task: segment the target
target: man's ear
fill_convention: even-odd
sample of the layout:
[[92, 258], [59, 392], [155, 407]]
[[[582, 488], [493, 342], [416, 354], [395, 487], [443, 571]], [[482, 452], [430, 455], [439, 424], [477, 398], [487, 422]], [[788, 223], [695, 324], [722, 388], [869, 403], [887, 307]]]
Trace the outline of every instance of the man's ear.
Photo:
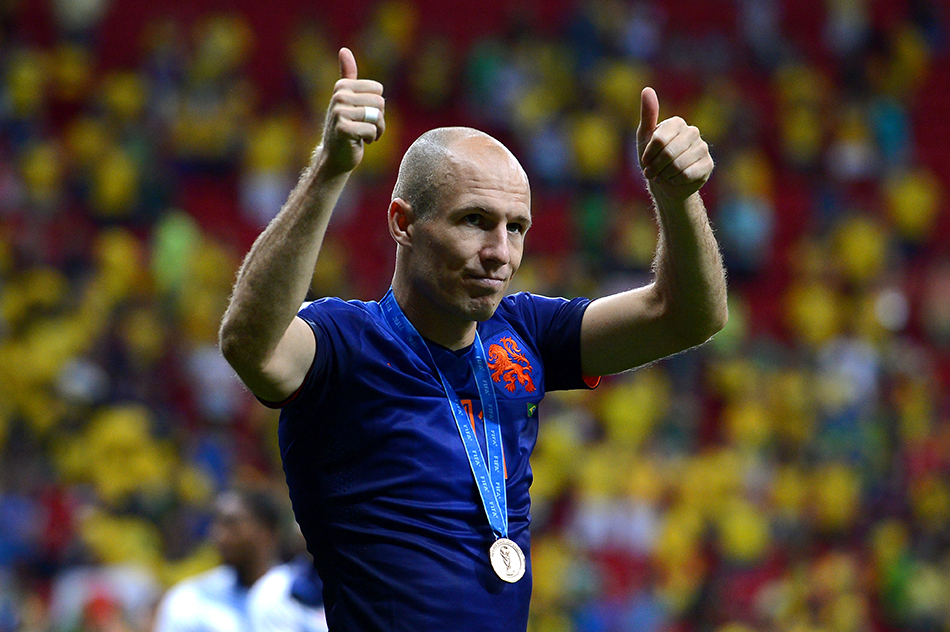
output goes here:
[[415, 215], [412, 208], [409, 203], [400, 198], [394, 198], [391, 203], [388, 212], [388, 222], [390, 233], [398, 245], [409, 247], [411, 245]]

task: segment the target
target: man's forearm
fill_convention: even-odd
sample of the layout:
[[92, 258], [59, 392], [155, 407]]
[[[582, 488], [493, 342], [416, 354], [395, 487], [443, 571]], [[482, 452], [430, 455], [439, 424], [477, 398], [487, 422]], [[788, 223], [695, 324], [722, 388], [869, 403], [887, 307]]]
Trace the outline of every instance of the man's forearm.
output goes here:
[[653, 194], [661, 230], [655, 263], [656, 289], [666, 306], [667, 316], [677, 331], [687, 340], [697, 344], [705, 341], [724, 326], [727, 319], [726, 286], [725, 273], [717, 244], [708, 220], [705, 207], [698, 191], [682, 201], [666, 198], [660, 194]]
[[344, 47], [339, 50], [340, 78], [334, 86], [324, 125], [322, 140], [286, 204], [255, 242], [240, 269], [230, 303], [222, 321], [219, 338], [222, 353], [245, 383], [258, 397], [270, 401], [281, 401], [295, 391], [305, 378], [313, 359], [315, 339], [307, 326], [294, 318], [307, 292], [330, 217], [350, 173], [361, 163], [365, 144], [376, 141], [385, 130], [383, 87], [379, 82], [359, 78], [355, 58], [350, 50]]
[[648, 285], [595, 300], [586, 308], [581, 331], [581, 362], [585, 375], [607, 375], [645, 364], [703, 343], [724, 326], [727, 318], [725, 277], [717, 245], [708, 221], [699, 191], [711, 175], [714, 165], [707, 143], [702, 139], [698, 129], [675, 116], [659, 122], [659, 101], [654, 89], [647, 87], [641, 91], [641, 115], [636, 134], [640, 165], [656, 206], [660, 234], [655, 261], [655, 281]]
[[222, 323], [220, 334], [221, 349], [230, 362], [235, 365], [262, 366], [267, 362], [306, 296], [330, 216], [350, 173], [328, 174], [322, 163], [323, 152], [318, 148], [313, 161], [303, 174], [281, 211], [256, 240], [239, 270], [233, 293]]

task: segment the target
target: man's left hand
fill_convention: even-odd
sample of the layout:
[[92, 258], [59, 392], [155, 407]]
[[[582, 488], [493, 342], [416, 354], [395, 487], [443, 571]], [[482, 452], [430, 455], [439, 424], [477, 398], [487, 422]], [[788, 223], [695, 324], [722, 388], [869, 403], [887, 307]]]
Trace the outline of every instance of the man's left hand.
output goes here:
[[674, 200], [684, 200], [701, 188], [710, 177], [714, 165], [707, 144], [701, 137], [698, 128], [688, 125], [681, 117], [674, 117], [658, 122], [659, 108], [658, 98], [653, 88], [647, 87], [641, 92], [641, 112], [637, 135], [638, 156], [641, 168], [654, 196]]

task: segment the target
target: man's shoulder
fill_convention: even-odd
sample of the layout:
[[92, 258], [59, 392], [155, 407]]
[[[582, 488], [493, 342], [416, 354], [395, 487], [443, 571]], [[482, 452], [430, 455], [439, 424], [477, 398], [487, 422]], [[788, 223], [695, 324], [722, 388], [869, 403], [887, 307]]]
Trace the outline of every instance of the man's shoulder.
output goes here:
[[537, 327], [538, 309], [537, 300], [543, 297], [527, 292], [518, 292], [504, 297], [492, 317], [478, 328], [484, 344], [488, 344], [500, 336], [510, 336], [515, 335], [525, 340], [534, 339]]
[[272, 632], [288, 630], [297, 630], [301, 632], [317, 632], [326, 630], [325, 615], [323, 608], [311, 607], [300, 602], [294, 597], [293, 586], [301, 570], [300, 565], [292, 562], [273, 567], [254, 584], [248, 595], [248, 611], [252, 632]]
[[502, 305], [514, 306], [518, 306], [542, 303], [557, 303], [561, 304], [570, 302], [577, 299], [571, 299], [563, 297], [554, 297], [527, 291], [519, 291], [505, 296], [502, 300]]
[[291, 564], [280, 564], [271, 568], [259, 579], [255, 583], [250, 590], [249, 597], [252, 601], [259, 600], [265, 600], [288, 594], [295, 575], [295, 567]]
[[585, 305], [589, 302], [588, 299], [580, 298], [571, 299], [560, 297], [551, 297], [526, 291], [522, 291], [505, 296], [502, 300], [495, 314], [498, 318], [509, 318], [522, 319], [528, 317], [533, 317], [540, 313], [553, 312], [572, 304]]
[[308, 301], [303, 303], [298, 311], [301, 314], [305, 313], [322, 312], [344, 313], [356, 315], [368, 315], [374, 313], [378, 307], [378, 303], [374, 301], [365, 301], [354, 299], [344, 299], [337, 297], [324, 297], [312, 301]]
[[536, 295], [529, 292], [522, 291], [507, 295], [503, 298], [494, 316], [504, 316], [510, 313], [522, 311], [527, 306], [531, 304]]
[[236, 573], [230, 566], [220, 566], [181, 581], [167, 591], [158, 609], [155, 627], [155, 632], [245, 632], [244, 615], [246, 592], [238, 585]]
[[331, 324], [336, 327], [362, 326], [369, 322], [378, 321], [381, 309], [377, 301], [346, 300], [335, 297], [327, 297], [304, 303], [298, 311], [298, 316], [311, 323]]
[[182, 580], [170, 588], [166, 595], [165, 600], [169, 602], [182, 602], [195, 600], [199, 601], [232, 593], [236, 585], [236, 575], [232, 568], [222, 565]]

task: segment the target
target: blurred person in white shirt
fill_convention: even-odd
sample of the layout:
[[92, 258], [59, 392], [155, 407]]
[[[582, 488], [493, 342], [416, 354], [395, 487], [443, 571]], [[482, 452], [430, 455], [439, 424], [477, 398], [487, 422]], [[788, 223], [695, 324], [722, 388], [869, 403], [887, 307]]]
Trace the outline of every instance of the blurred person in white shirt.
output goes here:
[[248, 608], [250, 589], [280, 562], [278, 555], [283, 512], [280, 505], [271, 495], [261, 491], [231, 490], [222, 494], [216, 501], [212, 537], [220, 553], [222, 565], [182, 581], [168, 590], [160, 603], [153, 632], [246, 632], [251, 629]]
[[328, 630], [322, 598], [322, 584], [309, 556], [301, 556], [291, 562], [274, 567], [269, 571], [251, 588], [248, 598], [248, 613], [251, 623], [251, 632], [324, 632]]

